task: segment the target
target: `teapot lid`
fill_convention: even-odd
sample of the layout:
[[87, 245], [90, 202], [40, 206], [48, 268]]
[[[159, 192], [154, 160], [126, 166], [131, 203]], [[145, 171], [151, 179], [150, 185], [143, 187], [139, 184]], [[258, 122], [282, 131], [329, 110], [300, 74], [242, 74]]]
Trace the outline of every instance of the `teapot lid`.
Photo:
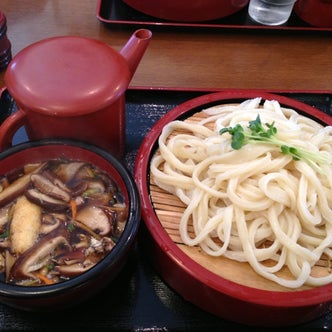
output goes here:
[[61, 36], [42, 40], [27, 47], [18, 53], [11, 61], [5, 73], [4, 81], [9, 92], [20, 107], [37, 112], [63, 116], [72, 116], [94, 112], [107, 106], [120, 97], [128, 87], [132, 75], [125, 59], [116, 51], [108, 45], [100, 41], [84, 37], [68, 36]]

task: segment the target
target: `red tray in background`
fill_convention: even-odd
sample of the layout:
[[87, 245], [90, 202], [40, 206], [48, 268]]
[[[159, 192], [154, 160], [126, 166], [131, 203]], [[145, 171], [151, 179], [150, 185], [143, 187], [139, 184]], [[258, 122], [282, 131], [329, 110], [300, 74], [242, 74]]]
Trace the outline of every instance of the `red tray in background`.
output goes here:
[[322, 28], [310, 26], [310, 25], [299, 18], [294, 11], [286, 24], [279, 26], [266, 26], [257, 24], [250, 19], [247, 13], [247, 7], [236, 13], [230, 16], [216, 20], [204, 22], [177, 22], [164, 20], [147, 15], [136, 10], [127, 5], [121, 0], [97, 0], [96, 15], [101, 22], [118, 25], [120, 24], [129, 26], [134, 25], [145, 26], [151, 28], [161, 28], [165, 27], [172, 28], [202, 28], [247, 30], [276, 31], [290, 31], [323, 32], [331, 32], [332, 28]]

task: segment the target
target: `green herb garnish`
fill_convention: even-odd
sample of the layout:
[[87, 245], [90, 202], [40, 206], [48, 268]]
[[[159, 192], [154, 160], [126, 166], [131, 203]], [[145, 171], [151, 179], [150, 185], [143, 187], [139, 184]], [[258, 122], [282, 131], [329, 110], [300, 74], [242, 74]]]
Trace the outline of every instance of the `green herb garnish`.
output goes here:
[[83, 192], [82, 196], [85, 198], [92, 196], [101, 192], [100, 191], [98, 188], [90, 188]]
[[7, 229], [2, 233], [0, 235], [0, 239], [7, 238], [9, 235], [9, 230]]
[[75, 227], [74, 223], [70, 222], [68, 225], [68, 227], [67, 227], [69, 232], [72, 232], [75, 228]]
[[219, 133], [221, 135], [225, 133], [228, 133], [232, 135], [231, 145], [233, 149], [238, 150], [248, 143], [257, 143], [257, 142], [274, 145], [280, 147], [280, 151], [284, 154], [291, 155], [294, 160], [303, 160], [313, 167], [317, 171], [322, 172], [318, 164], [332, 164], [332, 157], [319, 152], [313, 152], [297, 147], [287, 145], [287, 143], [276, 138], [277, 130], [274, 123], [265, 123], [265, 127], [261, 122], [260, 116], [257, 115], [256, 119], [249, 122], [248, 129], [245, 129], [239, 124], [233, 127], [227, 127], [220, 130]]
[[52, 271], [50, 270], [54, 269], [55, 264], [53, 263], [54, 262], [50, 263], [44, 267], [48, 270], [46, 271]]

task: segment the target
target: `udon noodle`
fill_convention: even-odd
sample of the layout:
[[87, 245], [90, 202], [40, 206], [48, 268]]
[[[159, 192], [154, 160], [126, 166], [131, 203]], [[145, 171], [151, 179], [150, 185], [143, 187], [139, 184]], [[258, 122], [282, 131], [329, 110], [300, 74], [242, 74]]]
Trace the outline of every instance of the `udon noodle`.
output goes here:
[[[332, 282], [332, 273], [326, 268], [323, 274], [317, 275], [312, 273], [313, 266], [324, 256], [329, 261], [332, 256], [332, 127], [323, 125], [291, 109], [282, 107], [277, 101], [266, 100], [262, 105], [261, 98], [255, 98], [236, 105], [220, 105], [203, 110], [207, 116], [196, 122], [175, 120], [165, 126], [159, 138], [159, 147], [151, 162], [151, 172], [155, 183], [163, 189], [177, 196], [186, 206], [179, 225], [179, 231], [183, 243], [189, 246], [199, 245], [207, 254], [214, 256], [222, 256], [241, 262], [247, 262], [258, 274], [283, 286], [295, 289], [303, 285], [318, 286]], [[231, 136], [227, 134], [220, 135], [220, 129], [238, 124], [247, 127], [249, 121], [254, 121], [258, 114], [262, 123], [273, 123], [277, 129], [277, 137], [292, 146], [327, 156], [330, 161], [311, 165], [302, 160], [294, 160], [291, 155], [283, 154], [277, 146], [261, 143], [248, 144], [235, 151], [231, 146]], [[280, 272], [287, 267], [292, 277], [286, 277]]]

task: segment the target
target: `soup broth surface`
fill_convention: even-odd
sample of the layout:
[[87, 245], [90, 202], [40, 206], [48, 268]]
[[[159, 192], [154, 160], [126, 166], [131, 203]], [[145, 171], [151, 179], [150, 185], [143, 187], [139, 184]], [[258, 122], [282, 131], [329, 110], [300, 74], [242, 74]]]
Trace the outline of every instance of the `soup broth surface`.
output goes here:
[[28, 164], [22, 167], [2, 176], [0, 180], [0, 274], [1, 280], [8, 283], [26, 286], [37, 286], [57, 283], [74, 277], [90, 269], [105, 257], [115, 246], [125, 227], [128, 214], [128, 208], [123, 193], [112, 178], [102, 170], [93, 164], [78, 160], [59, 159], [33, 164]]

